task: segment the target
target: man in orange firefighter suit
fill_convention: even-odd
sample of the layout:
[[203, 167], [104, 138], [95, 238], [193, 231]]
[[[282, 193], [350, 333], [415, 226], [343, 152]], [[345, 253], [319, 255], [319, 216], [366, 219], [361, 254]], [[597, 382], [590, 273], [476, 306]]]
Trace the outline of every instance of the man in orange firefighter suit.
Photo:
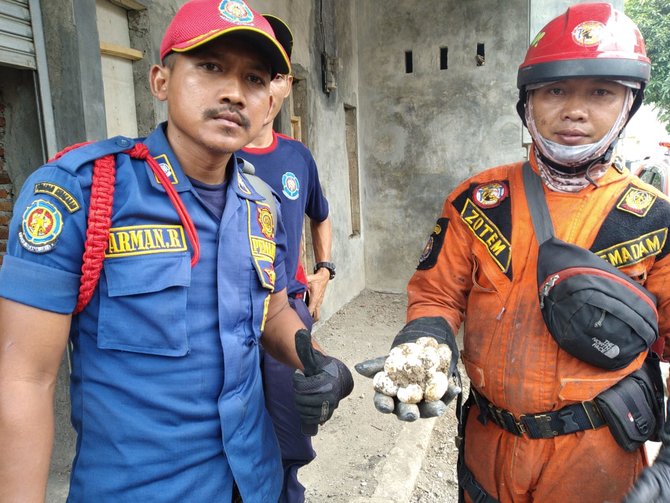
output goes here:
[[[396, 337], [392, 347], [427, 335], [457, 350], [454, 336], [463, 325], [462, 361], [470, 381], [469, 413], [465, 422], [459, 474], [461, 494], [467, 502], [576, 502], [585, 503], [620, 502], [648, 462], [642, 447], [630, 452], [620, 447], [592, 400], [640, 367], [647, 356], [646, 350], [619, 370], [606, 370], [584, 362], [560, 348], [546, 327], [539, 307], [537, 273], [538, 247], [524, 190], [521, 162], [489, 169], [461, 183], [448, 197], [408, 287], [407, 324]], [[621, 131], [638, 108], [651, 71], [642, 36], [632, 21], [606, 3], [575, 5], [546, 25], [533, 41], [518, 72], [519, 101], [517, 108], [533, 139], [529, 161], [534, 172], [540, 176], [556, 236], [598, 254], [656, 296], [661, 338], [670, 336], [670, 241], [668, 235], [670, 204], [665, 196], [612, 161], [612, 150]], [[442, 400], [452, 400], [459, 390], [453, 383]], [[396, 401], [395, 413], [403, 420], [404, 411]], [[421, 416], [436, 415], [421, 407]], [[455, 358], [450, 371], [456, 376]]]

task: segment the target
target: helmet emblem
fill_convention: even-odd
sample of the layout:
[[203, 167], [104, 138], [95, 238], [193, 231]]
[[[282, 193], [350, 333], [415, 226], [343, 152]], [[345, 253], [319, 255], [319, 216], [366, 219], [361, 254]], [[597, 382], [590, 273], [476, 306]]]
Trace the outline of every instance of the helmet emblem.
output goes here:
[[530, 45], [533, 47], [537, 47], [537, 46], [541, 39], [545, 36], [545, 32], [543, 31], [542, 31], [538, 33], [533, 40]]
[[574, 28], [572, 32], [572, 38], [576, 44], [586, 47], [597, 45], [602, 41], [605, 29], [605, 25], [598, 21], [588, 21], [581, 23]]

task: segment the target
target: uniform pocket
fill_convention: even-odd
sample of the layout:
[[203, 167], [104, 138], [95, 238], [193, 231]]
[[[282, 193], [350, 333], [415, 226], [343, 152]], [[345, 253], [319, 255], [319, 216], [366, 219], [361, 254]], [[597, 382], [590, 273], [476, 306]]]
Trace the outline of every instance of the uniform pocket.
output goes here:
[[107, 259], [104, 263], [104, 279], [101, 283], [98, 341], [98, 348], [166, 356], [185, 356], [189, 350], [186, 323], [187, 289], [191, 280], [190, 254], [154, 255], [114, 259]]

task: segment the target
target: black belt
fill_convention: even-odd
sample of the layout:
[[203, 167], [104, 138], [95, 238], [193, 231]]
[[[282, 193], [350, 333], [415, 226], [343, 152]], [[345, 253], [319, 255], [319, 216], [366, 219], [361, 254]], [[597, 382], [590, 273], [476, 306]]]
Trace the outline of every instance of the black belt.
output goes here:
[[471, 393], [480, 412], [478, 419], [484, 426], [490, 421], [505, 430], [517, 436], [526, 435], [530, 438], [536, 439], [543, 438], [551, 438], [589, 429], [597, 429], [607, 424], [594, 401], [587, 401], [574, 404], [564, 407], [560, 410], [538, 414], [525, 414], [517, 418], [510, 412], [495, 406], [473, 388], [471, 388]]

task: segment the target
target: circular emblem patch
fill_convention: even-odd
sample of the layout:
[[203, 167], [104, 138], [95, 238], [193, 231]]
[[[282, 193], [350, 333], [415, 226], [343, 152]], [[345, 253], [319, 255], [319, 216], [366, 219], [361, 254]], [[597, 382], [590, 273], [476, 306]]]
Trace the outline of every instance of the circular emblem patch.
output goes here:
[[300, 183], [296, 176], [291, 172], [287, 172], [283, 174], [282, 179], [283, 192], [285, 196], [291, 200], [296, 200], [299, 196]]
[[239, 0], [223, 0], [219, 6], [221, 17], [228, 21], [236, 24], [245, 23], [251, 23], [254, 17], [251, 11], [245, 3]]
[[271, 239], [274, 237], [274, 226], [273, 217], [271, 212], [269, 208], [265, 207], [258, 207], [258, 221], [260, 225], [261, 231], [266, 238]]
[[433, 236], [430, 236], [420, 256], [419, 261], [419, 262], [423, 262], [429, 257], [431, 253], [433, 248], [434, 240]]
[[54, 205], [42, 199], [37, 199], [25, 211], [23, 214], [21, 230], [19, 232], [19, 240], [22, 246], [33, 253], [45, 253], [51, 251], [54, 247], [63, 227], [62, 215]]
[[508, 191], [507, 187], [504, 183], [495, 181], [493, 182], [482, 184], [476, 187], [473, 192], [473, 199], [476, 205], [484, 209], [498, 206], [508, 195]]
[[574, 28], [572, 32], [572, 37], [575, 43], [582, 46], [587, 47], [593, 46], [599, 44], [603, 39], [604, 35], [605, 25], [598, 21], [588, 21], [581, 23]]

